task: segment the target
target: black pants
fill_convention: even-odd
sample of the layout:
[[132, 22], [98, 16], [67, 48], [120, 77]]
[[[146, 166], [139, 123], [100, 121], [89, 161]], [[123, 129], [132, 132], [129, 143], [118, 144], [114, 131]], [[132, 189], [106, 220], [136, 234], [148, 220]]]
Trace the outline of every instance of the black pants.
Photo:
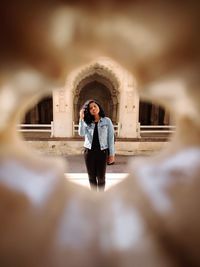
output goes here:
[[98, 188], [103, 190], [105, 187], [105, 180], [106, 166], [107, 162], [108, 150], [107, 149], [103, 150], [93, 151], [94, 150], [85, 149], [84, 152], [84, 157], [87, 170], [89, 178], [89, 180], [91, 188], [97, 189]]

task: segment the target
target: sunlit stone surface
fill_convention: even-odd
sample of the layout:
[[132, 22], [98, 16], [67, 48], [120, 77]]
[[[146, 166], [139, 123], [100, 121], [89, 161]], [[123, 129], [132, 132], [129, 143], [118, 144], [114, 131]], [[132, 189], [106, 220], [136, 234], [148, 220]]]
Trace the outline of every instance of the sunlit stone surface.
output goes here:
[[[199, 248], [200, 244], [200, 218], [199, 213], [200, 177], [200, 107], [199, 74], [199, 4], [192, 1], [180, 5], [150, 1], [143, 6], [136, 1], [124, 1], [123, 5], [113, 1], [78, 2], [70, 5], [61, 0], [51, 3], [20, 1], [16, 5], [3, 0], [0, 11], [0, 33], [2, 37], [0, 44], [0, 109], [1, 113], [0, 124], [0, 213], [1, 220], [0, 229], [0, 266], [42, 266], [56, 267], [60, 266], [89, 267], [100, 266], [139, 267], [200, 266]], [[42, 158], [34, 151], [29, 151], [16, 132], [16, 126], [29, 106], [33, 104], [40, 96], [55, 87], [62, 86], [67, 73], [101, 55], [109, 56], [132, 72], [137, 80], [139, 92], [142, 97], [163, 105], [173, 113], [178, 127], [170, 145], [158, 156], [131, 162], [127, 168], [131, 175], [122, 182], [104, 193], [95, 193], [66, 181], [64, 174], [66, 167], [61, 159]]]

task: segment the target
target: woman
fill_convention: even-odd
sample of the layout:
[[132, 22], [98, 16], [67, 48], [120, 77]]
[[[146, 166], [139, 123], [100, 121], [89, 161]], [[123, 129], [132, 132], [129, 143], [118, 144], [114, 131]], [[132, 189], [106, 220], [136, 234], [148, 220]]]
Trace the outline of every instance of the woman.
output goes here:
[[91, 188], [104, 190], [105, 186], [105, 180], [106, 164], [112, 164], [114, 161], [114, 153], [115, 155], [114, 146], [114, 129], [113, 125], [111, 121], [108, 117], [105, 117], [105, 114], [102, 108], [98, 102], [94, 100], [87, 100], [80, 111], [79, 129], [78, 131], [80, 136], [85, 136], [84, 148], [85, 147], [84, 153], [84, 157], [89, 179], [90, 184]]

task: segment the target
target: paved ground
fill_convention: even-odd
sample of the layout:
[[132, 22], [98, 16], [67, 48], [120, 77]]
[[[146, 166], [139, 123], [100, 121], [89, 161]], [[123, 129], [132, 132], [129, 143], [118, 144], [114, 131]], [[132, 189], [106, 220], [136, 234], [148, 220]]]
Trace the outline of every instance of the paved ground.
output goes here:
[[[83, 155], [70, 155], [66, 157], [66, 159], [68, 163], [68, 173], [65, 173], [66, 178], [73, 182], [78, 184], [82, 186], [89, 187], [88, 177], [87, 175], [86, 168], [84, 162]], [[116, 155], [115, 165], [109, 165], [107, 166], [106, 177], [106, 190], [115, 185], [127, 177], [128, 173], [127, 172], [127, 163], [128, 163], [130, 159], [134, 159], [134, 156], [122, 156]]]
[[[68, 164], [69, 173], [86, 173], [86, 169], [83, 157], [83, 155], [70, 155], [66, 157]], [[110, 173], [120, 173], [127, 172], [126, 170], [126, 166], [128, 162], [131, 158], [134, 158], [134, 156], [126, 156], [116, 155], [115, 162], [115, 164], [113, 165], [108, 165], [107, 168], [107, 172]]]

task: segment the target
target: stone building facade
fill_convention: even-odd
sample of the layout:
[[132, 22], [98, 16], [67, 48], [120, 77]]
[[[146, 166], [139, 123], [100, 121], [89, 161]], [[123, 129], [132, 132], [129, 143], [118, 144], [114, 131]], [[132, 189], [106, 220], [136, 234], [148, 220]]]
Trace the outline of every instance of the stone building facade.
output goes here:
[[69, 74], [63, 87], [53, 91], [52, 97], [45, 98], [26, 115], [25, 122], [28, 123], [36, 123], [47, 124], [53, 122], [53, 137], [65, 137], [70, 138], [76, 136], [77, 134], [75, 126], [78, 124], [80, 108], [87, 99], [96, 99], [101, 104], [105, 111], [106, 116], [110, 117], [113, 123], [118, 128], [117, 137], [122, 138], [138, 138], [140, 133], [139, 129], [141, 124], [144, 125], [169, 125], [169, 119], [164, 110], [160, 107], [149, 103], [141, 102], [138, 95], [136, 81], [132, 75], [120, 65], [109, 58], [103, 57], [80, 67]]

